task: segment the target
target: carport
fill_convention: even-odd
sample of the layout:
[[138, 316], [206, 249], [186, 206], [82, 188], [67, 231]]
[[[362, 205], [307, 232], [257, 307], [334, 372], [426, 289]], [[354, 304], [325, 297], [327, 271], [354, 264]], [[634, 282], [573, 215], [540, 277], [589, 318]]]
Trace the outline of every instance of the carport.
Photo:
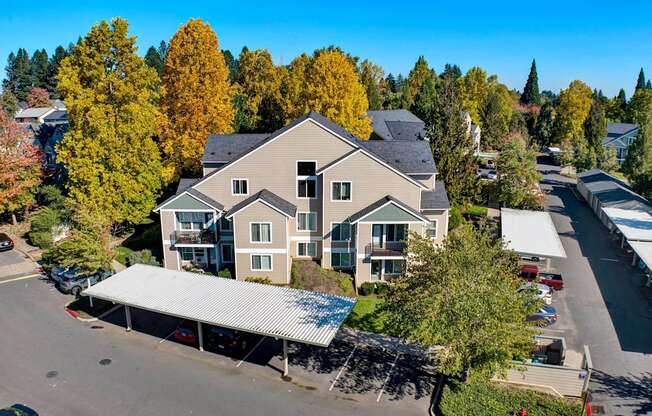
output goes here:
[[167, 269], [148, 265], [136, 264], [83, 291], [82, 295], [94, 297], [124, 305], [125, 309], [127, 330], [131, 331], [131, 318], [130, 307], [142, 309], [198, 322], [199, 349], [203, 350], [202, 323], [275, 338], [283, 340], [283, 374], [288, 375], [288, 353], [287, 340], [323, 347], [328, 347], [342, 323], [346, 319], [355, 303], [355, 299], [290, 288], [233, 280], [214, 276]]
[[609, 228], [612, 233], [617, 230], [621, 235], [621, 248], [628, 243], [634, 252], [632, 260], [632, 265], [636, 264], [637, 259], [641, 259], [648, 267], [652, 266], [652, 217], [648, 212], [637, 210], [614, 208], [603, 208], [602, 210], [607, 217], [609, 224]]
[[546, 258], [546, 267], [550, 268], [550, 258], [566, 258], [566, 254], [556, 229], [548, 212], [540, 211], [521, 210], [505, 208], [501, 208], [501, 229], [502, 237], [508, 249], [512, 249], [521, 256], [528, 256], [542, 258]]

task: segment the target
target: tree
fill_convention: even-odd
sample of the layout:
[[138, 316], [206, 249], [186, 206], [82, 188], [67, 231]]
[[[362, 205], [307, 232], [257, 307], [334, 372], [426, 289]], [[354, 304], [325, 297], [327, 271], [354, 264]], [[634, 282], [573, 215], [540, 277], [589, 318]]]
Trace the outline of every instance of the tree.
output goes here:
[[646, 89], [640, 89], [636, 91], [627, 105], [627, 119], [629, 122], [636, 123], [640, 125], [644, 124], [652, 111], [652, 90]]
[[13, 93], [9, 90], [3, 90], [2, 94], [0, 94], [0, 111], [4, 111], [8, 114], [13, 117], [17, 112], [19, 108], [18, 106], [18, 102], [16, 98]]
[[47, 81], [49, 60], [48, 55], [45, 49], [35, 51], [29, 63], [29, 71], [31, 79], [31, 87], [47, 88], [48, 83]]
[[473, 67], [467, 71], [465, 75], [458, 80], [460, 87], [460, 92], [463, 108], [468, 111], [471, 117], [472, 121], [482, 127], [482, 122], [480, 114], [489, 91], [490, 84], [487, 75], [486, 71], [478, 67]]
[[626, 120], [627, 108], [627, 103], [625, 91], [621, 88], [618, 95], [608, 101], [606, 109], [606, 116], [609, 121], [614, 122], [623, 122]]
[[415, 100], [411, 110], [416, 116], [423, 120], [428, 119], [434, 111], [436, 103], [436, 98], [437, 94], [435, 82], [435, 77], [428, 77], [422, 84], [415, 97]]
[[652, 82], [649, 78], [646, 83], [646, 89], [652, 89]]
[[366, 58], [360, 65], [360, 79], [366, 90], [370, 110], [378, 110], [382, 109], [384, 98], [385, 87], [384, 84], [384, 72], [382, 67], [371, 62]]
[[584, 136], [588, 142], [588, 146], [593, 150], [596, 158], [596, 162], [604, 158], [604, 149], [603, 142], [607, 135], [607, 122], [603, 105], [598, 101], [594, 100], [591, 104], [590, 110], [584, 125]]
[[462, 205], [470, 201], [477, 195], [479, 188], [479, 180], [477, 174], [476, 159], [474, 155], [474, 148], [471, 137], [467, 133], [466, 124], [461, 115], [463, 110], [455, 81], [444, 79], [436, 99], [433, 114], [425, 120], [427, 135], [429, 137], [434, 159], [437, 161], [438, 171], [438, 176], [445, 184], [450, 199], [453, 204]]
[[308, 112], [307, 104], [306, 85], [307, 72], [313, 58], [304, 53], [294, 59], [281, 74], [282, 78], [281, 87], [281, 95], [283, 111], [286, 118], [285, 123], [289, 122], [293, 119]]
[[613, 173], [619, 171], [621, 167], [619, 163], [618, 163], [616, 151], [614, 147], [610, 145], [603, 153], [603, 160], [599, 161], [599, 165], [600, 169], [604, 171], [609, 173]]
[[394, 93], [398, 92], [396, 80], [392, 73], [389, 73], [386, 79], [386, 83], [389, 90], [389, 92]]
[[274, 131], [284, 125], [284, 118], [281, 91], [282, 74], [280, 69], [274, 66], [270, 52], [264, 48], [252, 51], [243, 48], [238, 60], [238, 72], [237, 83], [240, 91], [248, 100], [245, 109], [248, 118], [253, 126], [253, 131], [264, 132]]
[[534, 138], [537, 143], [542, 146], [551, 146], [554, 133], [555, 119], [556, 113], [553, 104], [550, 102], [546, 102], [541, 108], [535, 124], [534, 134]]
[[224, 57], [226, 65], [229, 71], [229, 80], [231, 83], [235, 83], [237, 79], [238, 75], [238, 61], [234, 57], [230, 50], [221, 50]]
[[5, 70], [6, 72], [6, 78], [3, 82], [3, 89], [8, 90], [20, 101], [24, 101], [29, 91], [32, 87], [32, 80], [30, 72], [29, 56], [26, 50], [22, 48], [19, 48], [16, 54], [10, 53]]
[[158, 78], [155, 71], [147, 66], [136, 53], [135, 38], [128, 35], [128, 25], [125, 20], [117, 18], [108, 23], [104, 21], [92, 27], [88, 34], [77, 43], [71, 55], [64, 59], [59, 69], [59, 90], [67, 105], [70, 126], [62, 141], [57, 146], [58, 162], [62, 163], [68, 172], [67, 193], [77, 205], [109, 223], [138, 223], [145, 219], [154, 207], [160, 186], [161, 170], [160, 153], [153, 139], [160, 114], [158, 110]]
[[185, 172], [197, 175], [202, 171], [200, 161], [209, 134], [218, 134], [231, 132], [234, 115], [232, 104], [233, 91], [228, 81], [228, 70], [219, 48], [217, 36], [208, 24], [199, 19], [192, 19], [179, 28], [170, 42], [162, 78], [165, 93], [161, 101], [161, 109], [165, 116], [161, 126], [160, 143], [164, 157], [163, 182], [169, 183], [177, 179]]
[[33, 87], [30, 91], [27, 97], [27, 103], [29, 107], [50, 107], [52, 104], [48, 90], [38, 87]]
[[413, 94], [409, 83], [406, 82], [402, 84], [398, 99], [398, 108], [405, 109], [409, 109], [413, 107], [414, 103]]
[[148, 49], [144, 58], [145, 63], [150, 67], [156, 70], [157, 74], [160, 76], [162, 72], [164, 65], [164, 61], [161, 57], [158, 51], [154, 46], [150, 46], [150, 48]]
[[635, 191], [648, 199], [652, 198], [652, 130], [651, 126], [652, 118], [647, 118], [640, 128], [637, 136], [629, 147], [626, 158], [622, 166], [622, 171], [626, 175]]
[[590, 88], [581, 81], [575, 80], [565, 89], [560, 92], [559, 101], [557, 112], [555, 132], [555, 142], [561, 144], [563, 150], [568, 150], [577, 145], [573, 140], [584, 140], [583, 127], [590, 110], [592, 99], [592, 92]]
[[533, 60], [531, 66], [529, 75], [522, 94], [520, 98], [520, 102], [525, 105], [541, 105], [541, 99], [539, 91], [538, 78], [536, 63], [534, 59]]
[[483, 145], [489, 148], [496, 149], [501, 149], [505, 139], [509, 131], [510, 122], [512, 117], [512, 101], [510, 93], [506, 86], [502, 84], [495, 84], [491, 89], [482, 109], [481, 116], [482, 126], [483, 124], [482, 137]]
[[407, 82], [410, 88], [409, 90], [412, 94], [409, 98], [409, 102], [413, 102], [416, 95], [418, 93], [426, 79], [436, 77], [434, 70], [430, 69], [428, 64], [424, 56], [419, 56], [413, 68], [408, 75]]
[[646, 81], [643, 68], [641, 67], [638, 77], [637, 82], [634, 90], [645, 89], [646, 85]]
[[497, 162], [498, 182], [497, 180], [498, 199], [505, 207], [520, 209], [539, 210], [543, 208], [543, 201], [544, 197], [539, 185], [541, 177], [537, 170], [536, 159], [536, 153], [533, 149], [525, 147], [519, 142], [512, 140], [507, 143], [500, 153]]
[[158, 46], [157, 51], [159, 56], [164, 63], [167, 58], [168, 50], [168, 46], [164, 40], [163, 40], [159, 43], [159, 48]]
[[0, 109], [0, 166], [3, 166], [0, 170], [0, 213], [11, 213], [14, 225], [17, 221], [15, 213], [21, 209], [26, 215], [29, 208], [34, 205], [36, 191], [41, 181], [41, 169], [42, 155], [38, 148], [30, 143], [24, 130], [19, 127], [12, 117]]
[[459, 66], [457, 65], [446, 63], [443, 71], [440, 75], [441, 80], [442, 79], [448, 79], [455, 80], [459, 79], [462, 75], [462, 72]]
[[472, 378], [488, 379], [510, 367], [513, 360], [526, 357], [531, 353], [535, 332], [525, 316], [538, 305], [529, 292], [517, 291], [522, 282], [517, 278], [518, 258], [513, 252], [504, 250], [502, 241], [493, 237], [491, 229], [485, 226], [475, 229], [469, 224], [457, 228], [439, 248], [427, 238], [414, 234], [409, 237], [407, 250], [410, 254], [405, 274], [393, 280], [383, 308], [387, 315], [385, 327], [391, 334], [433, 349], [438, 372], [450, 376], [457, 376], [468, 371]]
[[58, 46], [55, 50], [49, 61], [48, 66], [46, 81], [46, 89], [51, 93], [54, 98], [59, 98], [57, 87], [57, 79], [59, 67], [62, 61], [67, 55], [67, 51], [62, 46]]

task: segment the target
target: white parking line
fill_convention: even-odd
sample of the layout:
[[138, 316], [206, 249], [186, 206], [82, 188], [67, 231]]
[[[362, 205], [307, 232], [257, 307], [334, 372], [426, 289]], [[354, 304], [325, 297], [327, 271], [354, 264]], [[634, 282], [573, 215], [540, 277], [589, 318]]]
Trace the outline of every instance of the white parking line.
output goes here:
[[263, 336], [259, 342], [248, 352], [242, 360], [240, 360], [236, 366], [236, 367], [240, 367], [240, 366], [256, 349], [266, 338], [266, 336]]
[[390, 369], [384, 381], [380, 391], [376, 400], [378, 402], [380, 401], [381, 397], [384, 392], [384, 388], [387, 383], [389, 380], [397, 361], [400, 354], [398, 351], [397, 353]]
[[347, 366], [351, 358], [355, 352], [357, 348], [357, 345], [355, 345], [351, 352], [345, 361], [335, 378], [332, 382], [331, 386], [329, 387], [329, 391], [331, 391], [341, 375]]
[[170, 338], [176, 331], [176, 329], [174, 330], [164, 338], [159, 341], [159, 345], [160, 344], [164, 342]]
[[601, 258], [599, 259], [603, 261], [614, 262], [618, 262], [620, 261], [616, 259], [606, 258]]
[[0, 281], [0, 284], [3, 284], [18, 281], [32, 278], [41, 276], [41, 274], [30, 274], [32, 275], [28, 275], [15, 278], [7, 280]]

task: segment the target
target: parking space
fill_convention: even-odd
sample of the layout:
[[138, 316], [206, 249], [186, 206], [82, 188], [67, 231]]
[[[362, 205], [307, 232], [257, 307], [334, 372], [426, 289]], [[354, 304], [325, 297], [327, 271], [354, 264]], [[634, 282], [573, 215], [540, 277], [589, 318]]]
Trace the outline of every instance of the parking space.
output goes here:
[[13, 249], [8, 251], [0, 252], [0, 281], [11, 277], [15, 277], [20, 275], [34, 273], [37, 268], [37, 264], [17, 250]]

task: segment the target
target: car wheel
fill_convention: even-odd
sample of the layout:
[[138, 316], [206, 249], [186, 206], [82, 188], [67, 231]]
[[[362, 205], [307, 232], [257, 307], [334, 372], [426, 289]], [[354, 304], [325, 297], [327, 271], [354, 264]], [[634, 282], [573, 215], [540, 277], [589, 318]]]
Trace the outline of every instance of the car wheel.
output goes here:
[[79, 297], [79, 295], [81, 291], [81, 287], [77, 286], [76, 286], [71, 289], [71, 294], [75, 296], [75, 297]]

